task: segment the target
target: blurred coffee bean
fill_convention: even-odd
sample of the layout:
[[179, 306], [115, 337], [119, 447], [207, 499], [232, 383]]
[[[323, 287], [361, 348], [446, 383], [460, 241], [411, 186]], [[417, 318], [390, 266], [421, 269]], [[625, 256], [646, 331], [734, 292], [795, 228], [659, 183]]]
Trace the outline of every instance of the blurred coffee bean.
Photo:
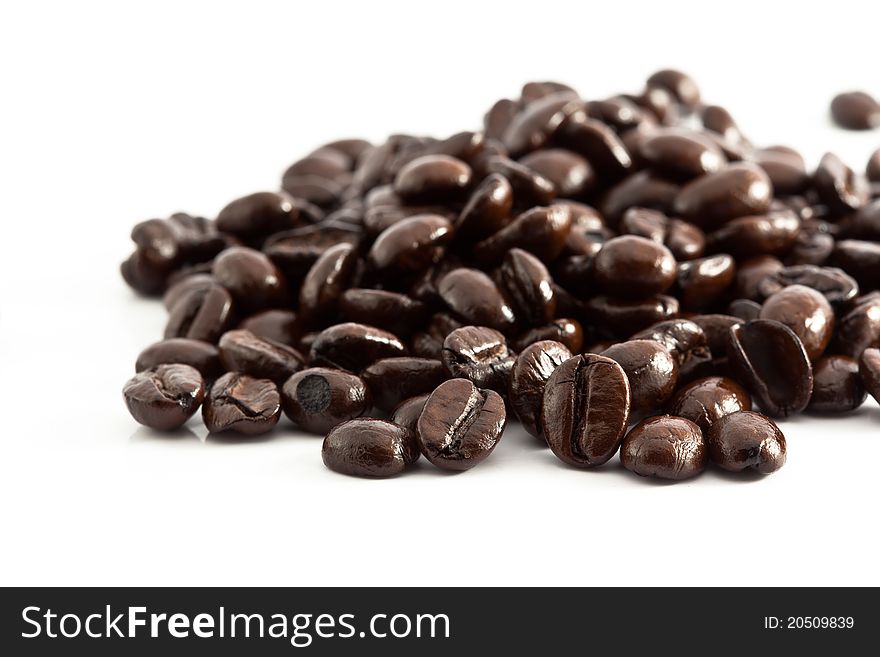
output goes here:
[[862, 383], [867, 392], [877, 401], [880, 402], [880, 349], [876, 348], [868, 348], [863, 351], [859, 360], [859, 371]]
[[697, 178], [682, 188], [675, 200], [675, 212], [685, 219], [705, 228], [717, 227], [733, 219], [744, 216], [764, 214], [769, 208], [774, 193], [769, 177], [760, 167], [752, 163], [742, 162], [732, 164], [720, 170]]
[[486, 177], [474, 191], [455, 223], [455, 241], [467, 244], [469, 240], [479, 240], [490, 236], [505, 226], [511, 219], [511, 210], [513, 206], [513, 190], [507, 179], [503, 175], [495, 173]]
[[810, 265], [800, 265], [777, 269], [761, 279], [757, 287], [757, 300], [762, 300], [791, 285], [802, 285], [822, 293], [834, 308], [841, 308], [857, 297], [859, 290], [858, 283], [850, 276], [840, 269], [829, 267], [821, 267]]
[[869, 199], [869, 188], [865, 179], [841, 161], [839, 157], [831, 153], [826, 153], [822, 158], [813, 176], [813, 185], [821, 201], [827, 205], [833, 214], [844, 215], [857, 210], [867, 203]]
[[663, 89], [671, 93], [677, 102], [690, 109], [696, 108], [700, 103], [701, 98], [699, 89], [693, 79], [686, 74], [674, 69], [663, 69], [652, 74], [647, 80], [647, 86]]
[[653, 133], [640, 142], [639, 154], [646, 165], [661, 175], [674, 179], [686, 181], [707, 174], [719, 171], [725, 165], [726, 160], [720, 149], [712, 142], [698, 133], [676, 129], [663, 129]]
[[429, 155], [412, 160], [399, 171], [394, 183], [394, 190], [402, 200], [408, 203], [422, 203], [445, 202], [465, 194], [472, 181], [472, 172], [470, 167], [459, 159], [445, 155]]
[[831, 106], [831, 115], [835, 123], [840, 127], [851, 130], [869, 130], [880, 126], [880, 103], [867, 93], [859, 91], [854, 91], [839, 94], [832, 99]]
[[316, 325], [335, 315], [341, 296], [352, 284], [355, 275], [358, 255], [354, 246], [343, 243], [330, 248], [322, 254], [308, 272], [299, 290], [299, 313], [305, 322]]
[[595, 183], [595, 174], [589, 162], [579, 155], [563, 149], [543, 149], [529, 154], [520, 159], [520, 163], [547, 179], [554, 185], [558, 197], [577, 198], [591, 191]]

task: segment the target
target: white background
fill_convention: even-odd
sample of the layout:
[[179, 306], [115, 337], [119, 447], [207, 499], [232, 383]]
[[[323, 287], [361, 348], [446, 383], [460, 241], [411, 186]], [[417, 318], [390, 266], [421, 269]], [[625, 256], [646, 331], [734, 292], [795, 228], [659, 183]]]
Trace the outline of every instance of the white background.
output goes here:
[[574, 85], [586, 98], [637, 90], [652, 70], [671, 65], [693, 72], [708, 100], [729, 106], [749, 136], [759, 144], [786, 143], [800, 148], [812, 163], [830, 149], [861, 168], [880, 135], [840, 132], [828, 124], [827, 105], [837, 91], [860, 87], [879, 95], [876, 49], [877, 3], [692, 2], [321, 2], [153, 2], [5, 3], [0, 11], [0, 254], [0, 583], [127, 585], [636, 585], [878, 585], [877, 518], [880, 409], [872, 401], [848, 419], [801, 418], [782, 424], [790, 445], [786, 468], [767, 478], [723, 476], [714, 470], [679, 486], [656, 485], [632, 476], [615, 462], [593, 473], [568, 469], [519, 431], [510, 430], [489, 461], [462, 476], [443, 475], [425, 463], [396, 480], [370, 481], [339, 476], [322, 467], [319, 437], [299, 435], [286, 424], [271, 439], [233, 442], [210, 439], [195, 421], [191, 437], [168, 439], [136, 427], [119, 395], [140, 349], [159, 338], [166, 317], [160, 304], [135, 297], [121, 281], [117, 266], [129, 251], [128, 233], [134, 222], [183, 210], [211, 216], [237, 195], [276, 187], [285, 165], [325, 141], [350, 135], [378, 139], [395, 130], [441, 135], [478, 126], [483, 113], [498, 96], [514, 96], [529, 79], [558, 79]]

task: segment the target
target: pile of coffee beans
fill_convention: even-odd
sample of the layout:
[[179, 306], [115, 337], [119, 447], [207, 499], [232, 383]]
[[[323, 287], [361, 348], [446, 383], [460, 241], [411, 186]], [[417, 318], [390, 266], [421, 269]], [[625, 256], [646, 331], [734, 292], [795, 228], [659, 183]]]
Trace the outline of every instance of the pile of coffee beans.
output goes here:
[[[729, 471], [774, 472], [786, 462], [786, 440], [774, 421], [801, 413], [844, 414], [880, 392], [880, 150], [862, 173], [829, 152], [812, 172], [793, 147], [753, 145], [724, 107], [704, 103], [692, 78], [667, 69], [650, 76], [641, 92], [588, 101], [560, 82], [529, 82], [516, 99], [500, 99], [485, 114], [482, 128], [441, 139], [398, 134], [377, 145], [353, 138], [326, 144], [288, 167], [278, 191], [263, 191], [233, 200], [213, 220], [184, 214], [146, 221], [133, 228], [134, 253], [121, 267], [126, 282], [143, 295], [162, 296], [169, 315], [163, 340], [143, 350], [123, 396], [134, 419], [151, 428], [173, 432], [200, 410], [208, 431], [255, 435], [273, 430], [282, 413], [303, 431], [324, 435], [323, 460], [330, 469], [350, 475], [387, 476], [403, 472], [421, 456], [444, 470], [464, 471], [487, 459], [514, 418], [567, 465], [594, 469], [619, 453], [623, 467], [639, 475], [675, 480], [696, 476], [710, 464]], [[836, 104], [835, 116], [854, 125], [863, 119], [851, 98]]]

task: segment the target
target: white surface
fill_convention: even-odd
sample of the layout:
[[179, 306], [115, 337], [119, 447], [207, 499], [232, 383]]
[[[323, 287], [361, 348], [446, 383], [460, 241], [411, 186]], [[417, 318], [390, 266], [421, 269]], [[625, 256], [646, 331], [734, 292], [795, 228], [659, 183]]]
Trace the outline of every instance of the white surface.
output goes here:
[[119, 395], [140, 349], [158, 338], [165, 322], [161, 304], [137, 299], [123, 284], [116, 269], [129, 250], [128, 233], [135, 221], [182, 210], [211, 215], [237, 195], [276, 187], [283, 167], [321, 142], [344, 136], [380, 137], [395, 130], [443, 135], [476, 126], [496, 97], [515, 94], [528, 79], [552, 78], [572, 83], [588, 98], [637, 89], [652, 70], [673, 65], [693, 72], [708, 99], [728, 106], [755, 142], [793, 144], [813, 160], [832, 149], [861, 168], [880, 136], [833, 130], [825, 115], [833, 93], [855, 86], [880, 94], [876, 72], [877, 3], [838, 1], [832, 4], [742, 2], [709, 7], [703, 2], [551, 3], [345, 3], [315, 2], [181, 3], [20, 3], [0, 9], [0, 182], [0, 401], [3, 417], [0, 427], [0, 584], [210, 585], [475, 584], [878, 585], [877, 518], [880, 409], [872, 401], [847, 420], [802, 418], [782, 424], [790, 445], [786, 468], [762, 480], [708, 473], [675, 487], [647, 483], [621, 470], [617, 462], [592, 473], [568, 469], [518, 431], [509, 431], [489, 461], [464, 475], [446, 476], [425, 463], [397, 480], [366, 481], [334, 475], [321, 465], [320, 438], [297, 435], [288, 425], [266, 441], [230, 443], [206, 440], [197, 421], [189, 438], [167, 439], [135, 427]]

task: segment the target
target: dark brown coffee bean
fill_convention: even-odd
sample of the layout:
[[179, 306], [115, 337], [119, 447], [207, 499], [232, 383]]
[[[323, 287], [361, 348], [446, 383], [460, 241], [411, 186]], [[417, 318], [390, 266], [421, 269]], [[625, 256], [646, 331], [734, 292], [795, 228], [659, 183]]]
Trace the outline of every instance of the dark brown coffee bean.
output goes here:
[[570, 198], [579, 197], [590, 192], [595, 184], [595, 174], [589, 162], [579, 155], [570, 151], [562, 149], [545, 149], [533, 152], [521, 158], [520, 163], [547, 179], [553, 184], [559, 197]]
[[819, 413], [842, 413], [855, 410], [865, 402], [867, 394], [859, 374], [859, 362], [855, 359], [848, 356], [836, 355], [830, 355], [822, 358], [815, 363], [813, 370], [814, 384], [808, 410]]
[[690, 320], [699, 326], [702, 330], [704, 334], [711, 353], [715, 357], [720, 357], [726, 354], [729, 330], [736, 325], [742, 323], [738, 317], [720, 314], [703, 314], [690, 317]]
[[350, 287], [356, 273], [357, 259], [357, 250], [350, 244], [339, 244], [325, 251], [310, 269], [299, 290], [299, 313], [307, 323], [318, 324], [333, 316], [336, 312], [340, 298], [345, 290]]
[[639, 236], [661, 244], [665, 242], [669, 219], [665, 214], [659, 211], [640, 207], [634, 207], [626, 210], [620, 222], [619, 230], [622, 234]]
[[490, 236], [502, 228], [510, 221], [513, 204], [513, 190], [510, 184], [504, 176], [499, 174], [489, 174], [474, 191], [455, 223], [455, 238], [456, 242], [465, 244], [472, 240], [479, 240]]
[[595, 281], [609, 294], [620, 297], [640, 299], [664, 292], [673, 284], [676, 274], [676, 262], [670, 251], [664, 246], [645, 238], [632, 235], [626, 235], [611, 239], [605, 244], [596, 256], [594, 264]]
[[417, 215], [403, 220], [386, 229], [375, 241], [369, 253], [368, 258], [371, 264], [378, 269], [393, 269], [403, 271], [420, 271], [439, 261], [443, 255], [443, 246], [452, 239], [452, 224], [446, 219], [438, 215]]
[[483, 124], [486, 138], [493, 140], [501, 140], [512, 122], [519, 112], [519, 106], [517, 102], [505, 98], [496, 102], [485, 115]]
[[258, 251], [243, 247], [234, 247], [223, 252], [215, 259], [212, 271], [214, 278], [229, 291], [236, 303], [237, 310], [254, 312], [268, 308], [283, 305], [287, 294], [286, 284], [280, 272], [266, 255]]
[[821, 265], [827, 261], [833, 252], [835, 244], [834, 236], [824, 231], [817, 221], [809, 224], [803, 223], [795, 241], [790, 251], [786, 257], [786, 265], [801, 265], [806, 264]]
[[468, 379], [480, 388], [487, 388], [506, 394], [509, 383], [511, 369], [515, 361], [515, 355], [509, 351], [504, 336], [496, 330], [480, 326], [466, 326], [456, 329], [448, 334], [443, 343], [442, 361], [452, 377]]
[[880, 200], [873, 200], [843, 222], [841, 233], [843, 237], [876, 242], [880, 241]]
[[720, 106], [714, 105], [706, 105], [701, 110], [701, 117], [703, 125], [705, 129], [719, 135], [725, 143], [732, 145], [737, 145], [745, 143], [746, 141], [736, 122], [728, 110]]
[[683, 417], [697, 424], [706, 436], [716, 421], [727, 415], [741, 411], [750, 411], [752, 407], [751, 397], [742, 386], [730, 378], [711, 376], [696, 380], [679, 390], [675, 395], [669, 405], [671, 414]]
[[626, 176], [633, 168], [632, 158], [623, 143], [610, 127], [603, 123], [586, 117], [584, 112], [572, 114], [565, 119], [558, 130], [555, 139], [562, 146], [584, 157], [589, 163], [600, 180], [605, 184], [615, 182]]
[[862, 289], [880, 289], [880, 243], [861, 240], [840, 240], [835, 245], [829, 261], [832, 264], [842, 269], [856, 280]]
[[444, 339], [453, 331], [462, 327], [462, 323], [447, 313], [437, 313], [431, 319], [426, 330], [417, 333], [412, 337], [413, 355], [418, 357], [436, 359], [441, 358]]
[[220, 231], [244, 238], [248, 238], [289, 229], [295, 227], [299, 214], [291, 199], [287, 194], [272, 192], [259, 192], [234, 200], [223, 208], [217, 216], [217, 227]]
[[377, 361], [364, 370], [361, 376], [373, 394], [374, 403], [380, 409], [387, 412], [391, 411], [402, 401], [415, 396], [433, 391], [438, 385], [449, 378], [445, 367], [440, 360], [409, 357], [395, 357]]
[[541, 413], [545, 384], [557, 367], [573, 356], [571, 351], [561, 343], [550, 341], [539, 341], [528, 346], [518, 355], [511, 371], [509, 394], [511, 405], [523, 426], [531, 435], [542, 438]]
[[325, 465], [333, 471], [348, 475], [366, 477], [388, 477], [398, 475], [418, 459], [419, 453], [414, 434], [406, 429], [386, 421], [375, 419], [359, 419], [349, 421], [333, 428], [324, 440], [322, 448], [322, 458]]
[[245, 374], [258, 379], [269, 379], [280, 385], [295, 373], [304, 367], [304, 360], [302, 355], [292, 347], [257, 336], [246, 330], [235, 330], [224, 333], [219, 343], [220, 358], [227, 371]]
[[581, 353], [584, 333], [581, 324], [577, 320], [561, 318], [557, 319], [546, 325], [530, 329], [515, 339], [512, 345], [515, 351], [520, 352], [524, 350], [530, 345], [543, 340], [549, 340], [561, 343], [574, 354]]
[[771, 419], [757, 412], [743, 411], [727, 415], [715, 422], [706, 436], [710, 459], [721, 468], [733, 472], [739, 472], [747, 469], [754, 470], [762, 474], [769, 474], [778, 470], [784, 465], [786, 458], [786, 442], [783, 434]]
[[541, 418], [543, 433], [553, 453], [567, 464], [581, 468], [601, 465], [609, 460], [617, 451], [628, 425], [630, 406], [630, 390], [627, 376], [619, 364], [608, 357], [592, 354], [573, 357], [561, 364], [550, 377], [545, 388]]
[[871, 155], [871, 156], [866, 167], [866, 175], [868, 180], [875, 183], [880, 181], [880, 148]]
[[329, 221], [318, 225], [305, 226], [283, 233], [278, 233], [267, 241], [264, 247], [265, 253], [282, 273], [291, 288], [295, 288], [304, 278], [320, 256], [330, 248], [342, 244], [358, 245], [364, 234], [362, 227], [337, 221]]
[[514, 326], [516, 321], [513, 310], [490, 277], [477, 269], [465, 268], [457, 268], [445, 275], [438, 283], [438, 290], [442, 299], [453, 313], [465, 323], [485, 326], [504, 331], [510, 331]]
[[689, 109], [693, 109], [699, 106], [701, 97], [699, 89], [693, 79], [685, 73], [672, 69], [663, 69], [652, 74], [647, 80], [646, 85], [650, 88], [658, 88], [663, 89], [670, 93], [677, 102]]
[[338, 308], [339, 315], [342, 320], [375, 326], [402, 337], [407, 337], [416, 329], [426, 323], [429, 314], [427, 306], [423, 303], [403, 294], [381, 290], [353, 288], [345, 291], [341, 296]]
[[474, 256], [480, 261], [488, 265], [499, 264], [507, 252], [513, 248], [520, 248], [531, 253], [544, 262], [550, 262], [560, 254], [565, 245], [565, 240], [571, 228], [571, 212], [567, 206], [558, 204], [545, 207], [535, 207], [519, 215], [509, 224], [474, 247]]
[[429, 155], [412, 160], [397, 173], [394, 184], [394, 190], [402, 200], [408, 203], [444, 203], [463, 195], [470, 186], [473, 174], [470, 167], [459, 159], [445, 155]]
[[554, 81], [532, 81], [524, 84], [521, 91], [520, 104], [527, 106], [548, 96], [562, 93], [566, 93], [573, 97], [577, 95], [574, 89], [566, 84]]
[[717, 227], [732, 219], [750, 215], [761, 215], [769, 209], [773, 194], [773, 189], [769, 177], [758, 165], [743, 162], [732, 164], [721, 170], [697, 178], [681, 189], [675, 201], [675, 212], [685, 219], [705, 228]]
[[876, 348], [868, 348], [863, 351], [859, 360], [859, 371], [862, 383], [867, 392], [877, 401], [880, 402], [880, 349]]
[[274, 309], [261, 312], [244, 319], [239, 325], [240, 329], [249, 331], [256, 336], [291, 346], [297, 343], [304, 332], [302, 324], [297, 315], [291, 311]]
[[643, 170], [626, 178], [609, 190], [605, 196], [601, 206], [602, 213], [612, 226], [616, 225], [626, 210], [632, 207], [638, 207], [655, 209], [665, 213], [673, 212], [675, 200], [678, 196], [681, 189], [678, 184], [658, 176], [651, 171]]
[[176, 338], [187, 338], [212, 343], [216, 343], [232, 321], [233, 303], [232, 298], [225, 288], [215, 284], [206, 290], [198, 289], [192, 291], [178, 301], [170, 313], [164, 335], [165, 339]]
[[602, 355], [612, 359], [620, 364], [627, 376], [631, 393], [631, 414], [635, 417], [650, 413], [663, 406], [674, 393], [678, 381], [679, 371], [678, 363], [664, 345], [653, 340], [629, 340], [612, 346], [602, 352]]
[[131, 256], [120, 265], [120, 272], [123, 278], [130, 287], [141, 294], [149, 296], [161, 295], [166, 289], [166, 282], [169, 274], [168, 270], [150, 262], [141, 250], [136, 250]]
[[743, 321], [748, 321], [759, 318], [762, 306], [757, 302], [750, 299], [735, 299], [728, 305], [727, 314], [738, 318]]
[[651, 113], [646, 114], [635, 102], [622, 96], [616, 96], [605, 100], [589, 101], [586, 105], [587, 115], [614, 128], [619, 133], [627, 133], [643, 124], [656, 124]]
[[708, 451], [704, 437], [699, 427], [685, 418], [664, 415], [645, 419], [633, 428], [622, 442], [621, 449], [621, 463], [628, 470], [642, 476], [679, 481], [693, 477], [704, 470], [708, 460]]
[[445, 382], [432, 392], [425, 405], [417, 423], [417, 439], [422, 454], [433, 464], [443, 469], [457, 471], [468, 470], [486, 459], [500, 440], [506, 423], [506, 412], [503, 399], [495, 391], [479, 389], [469, 380], [457, 378]]
[[334, 325], [320, 332], [315, 338], [311, 345], [309, 361], [314, 365], [331, 367], [357, 373], [380, 359], [407, 355], [406, 348], [394, 334], [372, 326], [349, 322]]
[[136, 360], [136, 373], [151, 369], [163, 364], [179, 364], [191, 366], [200, 372], [205, 379], [211, 381], [220, 376], [225, 370], [220, 360], [220, 356], [217, 347], [210, 343], [183, 338], [173, 338], [155, 343], [143, 350]]
[[[528, 252], [518, 248], [512, 248], [505, 256], [498, 273], [501, 287], [512, 306], [517, 320], [530, 325], [539, 325], [552, 321], [555, 315], [557, 302], [552, 285], [553, 281], [547, 269], [540, 260]], [[491, 325], [484, 322], [472, 320], [476, 324]]]
[[858, 283], [850, 276], [838, 268], [824, 267], [809, 265], [797, 265], [778, 269], [770, 274], [763, 277], [757, 286], [758, 295], [756, 300], [762, 300], [791, 285], [802, 285], [813, 289], [821, 293], [833, 307], [841, 308], [857, 297], [859, 290]]
[[744, 382], [761, 409], [773, 417], [786, 417], [800, 412], [808, 405], [813, 386], [812, 368], [804, 345], [793, 331], [781, 322], [764, 319], [760, 319], [733, 326], [729, 331], [727, 352], [731, 366], [740, 381]]
[[283, 178], [287, 178], [303, 176], [314, 176], [332, 180], [350, 173], [352, 163], [350, 158], [344, 154], [334, 149], [324, 148], [316, 151], [292, 164], [283, 174]]
[[205, 400], [202, 410], [203, 419], [209, 432], [216, 433], [229, 431], [247, 435], [259, 435], [272, 430], [279, 420], [281, 412], [280, 397], [277, 386], [271, 380], [259, 379], [235, 372], [229, 372], [217, 380], [211, 388]]
[[859, 91], [840, 93], [832, 99], [831, 106], [831, 115], [833, 119], [840, 127], [851, 130], [869, 130], [880, 126], [880, 103], [867, 93]]
[[865, 179], [842, 162], [839, 157], [831, 153], [826, 153], [822, 158], [813, 176], [813, 183], [816, 191], [821, 201], [828, 206], [833, 214], [844, 215], [857, 210], [866, 204], [869, 199], [869, 188]]
[[342, 184], [328, 179], [316, 176], [301, 176], [287, 175], [282, 178], [281, 188], [295, 198], [303, 199], [320, 207], [327, 208], [335, 205], [343, 195], [344, 188]]
[[880, 347], [880, 293], [875, 291], [853, 300], [851, 308], [838, 322], [838, 328], [835, 347], [838, 352], [858, 359], [864, 350], [873, 347]]
[[835, 317], [832, 307], [821, 293], [811, 288], [800, 285], [792, 285], [784, 288], [767, 298], [761, 309], [760, 318], [779, 321], [789, 327], [802, 342], [811, 361], [814, 361], [820, 357], [830, 342], [834, 331]]
[[391, 421], [395, 424], [411, 431], [415, 435], [417, 431], [417, 422], [423, 410], [429, 394], [424, 394], [402, 401], [394, 410], [391, 417]]
[[362, 379], [352, 374], [338, 370], [319, 367], [302, 370], [295, 374], [283, 385], [281, 399], [284, 412], [287, 417], [305, 431], [317, 434], [322, 434], [345, 421], [360, 417], [369, 411], [372, 405], [371, 391]]
[[513, 191], [513, 196], [516, 206], [529, 207], [536, 205], [545, 205], [553, 201], [556, 195], [556, 189], [553, 183], [545, 177], [525, 166], [506, 157], [492, 156], [486, 162], [485, 168], [487, 174], [497, 174], [503, 176], [509, 183]]
[[191, 292], [195, 290], [200, 290], [207, 291], [211, 286], [216, 284], [215, 279], [209, 274], [195, 274], [183, 278], [169, 287], [163, 297], [163, 304], [168, 311], [171, 311], [178, 301]]
[[752, 154], [751, 159], [762, 168], [769, 178], [777, 195], [790, 195], [803, 193], [810, 184], [810, 177], [807, 172], [802, 157], [793, 155], [789, 153], [763, 149]]
[[681, 263], [678, 266], [676, 281], [676, 292], [683, 308], [687, 310], [705, 309], [715, 303], [725, 295], [734, 282], [736, 270], [735, 260], [726, 253]]
[[127, 382], [123, 389], [123, 395], [129, 411], [135, 420], [141, 424], [160, 431], [171, 431], [182, 427], [198, 409], [204, 399], [205, 389], [202, 375], [194, 368], [184, 364], [162, 364], [140, 372]]
[[543, 147], [555, 133], [566, 117], [583, 108], [581, 103], [572, 92], [562, 91], [544, 97], [529, 104], [524, 110], [514, 117], [505, 131], [502, 139], [506, 148], [514, 157]]
[[760, 287], [766, 278], [785, 267], [777, 257], [767, 255], [753, 257], [738, 263], [736, 287], [736, 294], [743, 298], [761, 301], [767, 296], [760, 292]]
[[694, 322], [686, 319], [674, 319], [659, 322], [631, 336], [630, 340], [653, 340], [664, 346], [676, 361], [680, 371], [687, 366], [692, 366], [697, 362], [708, 360], [711, 356], [706, 335], [701, 327]]
[[626, 337], [634, 331], [640, 331], [661, 321], [675, 318], [679, 312], [679, 301], [673, 297], [661, 295], [639, 300], [623, 299], [601, 295], [591, 298], [585, 305], [585, 310], [592, 322], [613, 336]]
[[781, 255], [789, 252], [796, 243], [801, 224], [797, 216], [792, 211], [783, 211], [765, 215], [739, 217], [728, 222], [721, 228], [707, 235], [707, 243], [710, 250], [726, 252], [738, 258], [753, 257], [762, 254]]
[[639, 155], [646, 164], [659, 174], [677, 180], [687, 180], [718, 171], [726, 164], [726, 160], [720, 149], [712, 142], [698, 133], [679, 129], [665, 129], [654, 132], [641, 141], [639, 148]]

